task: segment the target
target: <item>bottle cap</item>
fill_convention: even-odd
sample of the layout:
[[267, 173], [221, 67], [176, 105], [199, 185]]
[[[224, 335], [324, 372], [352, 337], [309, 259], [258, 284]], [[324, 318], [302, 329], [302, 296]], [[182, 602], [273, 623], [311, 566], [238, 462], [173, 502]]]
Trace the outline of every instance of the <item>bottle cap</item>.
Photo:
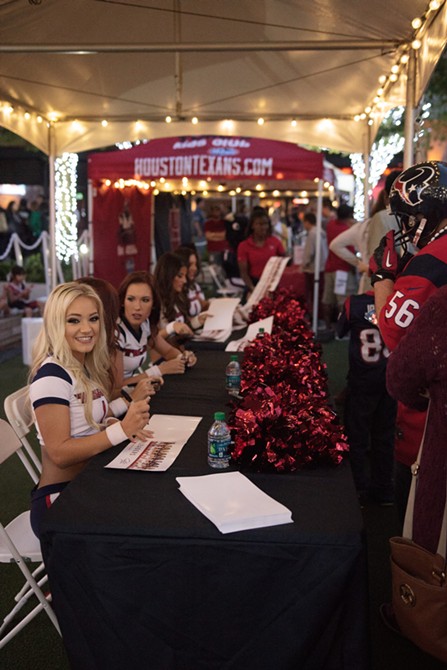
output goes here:
[[225, 419], [225, 413], [223, 412], [215, 412], [214, 417], [215, 420], [220, 421], [224, 421]]
[[238, 361], [238, 355], [236, 354], [232, 354], [231, 357], [231, 361]]
[[260, 327], [258, 331], [258, 334], [264, 334], [265, 331], [263, 327]]

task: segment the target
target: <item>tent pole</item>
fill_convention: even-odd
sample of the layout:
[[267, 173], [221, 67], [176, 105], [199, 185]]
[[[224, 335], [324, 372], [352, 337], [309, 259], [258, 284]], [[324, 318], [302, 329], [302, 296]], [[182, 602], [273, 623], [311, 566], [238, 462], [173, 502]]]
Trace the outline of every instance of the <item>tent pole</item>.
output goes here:
[[150, 250], [149, 269], [149, 273], [152, 274], [155, 268], [156, 262], [155, 237], [155, 198], [154, 191], [152, 188], [150, 198], [151, 196], [151, 202], [150, 225]]
[[89, 248], [88, 257], [88, 276], [94, 276], [94, 260], [93, 237], [93, 189], [92, 180], [88, 178], [87, 191], [87, 197], [88, 219], [88, 250]]
[[176, 42], [130, 43], [126, 44], [104, 43], [37, 44], [33, 43], [12, 44], [0, 43], [0, 53], [45, 53], [72, 54], [77, 52], [83, 54], [94, 53], [161, 53], [190, 52], [194, 53], [213, 52], [241, 52], [290, 51], [294, 52], [303, 51], [331, 51], [338, 50], [350, 51], [370, 49], [378, 52], [397, 49], [400, 45], [400, 39], [368, 39], [362, 40], [357, 37], [353, 39], [325, 39], [285, 41], [259, 41], [251, 42], [237, 41], [225, 42]]
[[411, 50], [407, 68], [406, 100], [405, 121], [404, 132], [405, 140], [403, 166], [404, 170], [411, 166], [414, 162], [414, 138], [415, 98], [416, 74], [416, 50]]
[[48, 130], [49, 162], [49, 229], [50, 243], [49, 284], [52, 290], [57, 284], [57, 272], [56, 249], [56, 230], [55, 175], [56, 146], [55, 129], [54, 124], [50, 123]]
[[369, 207], [370, 203], [369, 198], [370, 165], [371, 136], [371, 127], [368, 123], [366, 126], [366, 131], [365, 140], [366, 144], [364, 156], [363, 155], [364, 161], [365, 170], [364, 183], [364, 221], [369, 217]]
[[319, 288], [320, 280], [321, 239], [322, 223], [322, 211], [323, 189], [323, 180], [319, 178], [318, 187], [317, 210], [316, 220], [316, 249], [315, 254], [314, 277], [313, 313], [312, 324], [312, 328], [315, 335], [317, 335], [318, 327]]

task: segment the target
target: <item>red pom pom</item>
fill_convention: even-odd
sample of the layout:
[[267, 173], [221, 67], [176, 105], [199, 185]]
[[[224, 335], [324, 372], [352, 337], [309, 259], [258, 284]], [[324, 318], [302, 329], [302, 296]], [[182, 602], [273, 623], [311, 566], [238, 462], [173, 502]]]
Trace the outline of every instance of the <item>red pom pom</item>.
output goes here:
[[242, 368], [241, 394], [243, 399], [231, 412], [229, 420], [234, 442], [231, 459], [240, 466], [259, 471], [288, 472], [321, 464], [339, 465], [348, 450], [347, 441], [336, 415], [328, 406], [327, 374], [325, 365], [321, 359], [321, 347], [314, 340], [303, 301], [282, 288], [272, 296], [264, 298], [252, 311], [250, 321], [254, 322], [274, 314], [274, 324], [271, 335], [267, 334], [255, 340], [245, 349]]

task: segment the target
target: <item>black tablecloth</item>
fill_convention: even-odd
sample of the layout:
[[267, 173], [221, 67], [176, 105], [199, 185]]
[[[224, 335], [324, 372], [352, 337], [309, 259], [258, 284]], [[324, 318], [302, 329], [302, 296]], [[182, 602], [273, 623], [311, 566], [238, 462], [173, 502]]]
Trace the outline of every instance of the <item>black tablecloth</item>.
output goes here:
[[366, 569], [361, 517], [348, 465], [285, 475], [245, 474], [264, 491], [291, 509], [295, 523], [222, 535], [178, 490], [177, 476], [211, 474], [206, 458], [206, 434], [215, 411], [225, 410], [224, 371], [228, 353], [200, 352], [198, 365], [183, 376], [166, 377], [165, 386], [151, 404], [151, 412], [205, 417], [170, 469], [164, 473], [121, 471], [103, 468], [121, 450], [118, 446], [96, 457], [68, 487], [48, 512], [43, 525], [42, 544], [55, 607], [72, 667], [80, 670], [105, 669], [258, 670], [262, 668], [276, 670], [361, 670], [368, 667]]

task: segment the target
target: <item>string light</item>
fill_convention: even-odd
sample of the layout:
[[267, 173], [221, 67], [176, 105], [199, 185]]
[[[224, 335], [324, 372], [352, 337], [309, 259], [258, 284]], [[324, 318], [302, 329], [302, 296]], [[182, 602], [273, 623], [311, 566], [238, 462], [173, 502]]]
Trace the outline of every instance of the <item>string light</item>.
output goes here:
[[55, 205], [56, 225], [55, 236], [56, 252], [58, 259], [68, 262], [72, 256], [78, 261], [77, 236], [76, 198], [77, 190], [77, 173], [78, 155], [71, 153], [65, 153], [55, 159]]
[[[125, 188], [132, 187], [136, 187], [142, 190], [149, 190], [150, 186], [147, 182], [135, 179], [119, 179], [113, 183], [114, 188], [121, 190]], [[104, 183], [107, 185], [110, 185], [110, 181], [106, 180]]]
[[[395, 133], [389, 137], [383, 138], [373, 144], [370, 153], [370, 162], [368, 186], [371, 191], [377, 184], [381, 176], [394, 156], [403, 150], [405, 139], [402, 135]], [[364, 197], [365, 166], [362, 153], [350, 154], [350, 158], [353, 170], [354, 178], [354, 215], [357, 220], [363, 220], [365, 216]], [[385, 118], [397, 118], [400, 112], [402, 113], [403, 108], [396, 108]]]

